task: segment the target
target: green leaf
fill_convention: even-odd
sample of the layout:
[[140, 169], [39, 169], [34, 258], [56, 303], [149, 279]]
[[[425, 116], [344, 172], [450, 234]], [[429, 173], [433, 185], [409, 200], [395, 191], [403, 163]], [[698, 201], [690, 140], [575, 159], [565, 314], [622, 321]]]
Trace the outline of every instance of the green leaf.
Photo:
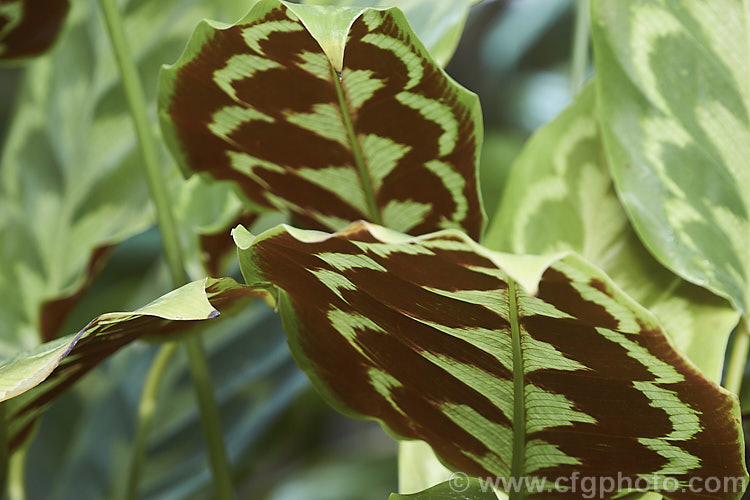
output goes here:
[[409, 493], [418, 492], [448, 480], [451, 476], [451, 471], [442, 464], [428, 445], [421, 441], [399, 441], [398, 464], [399, 488], [400, 493]]
[[[426, 441], [446, 465], [476, 477], [570, 478], [573, 472], [597, 478], [619, 471], [626, 478], [649, 477], [652, 490], [667, 484], [687, 485], [690, 478], [745, 477], [738, 400], [707, 379], [672, 347], [653, 316], [618, 289], [607, 276], [574, 254], [545, 260], [497, 253], [480, 246], [458, 231], [448, 230], [413, 238], [363, 221], [333, 235], [281, 226], [255, 237], [240, 227], [234, 230], [243, 274], [250, 285], [272, 284], [279, 288], [279, 308], [295, 359], [330, 405], [349, 415], [379, 420], [393, 436]], [[716, 498], [740, 498], [741, 492], [727, 491]], [[681, 498], [698, 498], [696, 494], [686, 493]]]
[[250, 227], [257, 222], [261, 214], [256, 211], [246, 208], [230, 183], [211, 182], [196, 175], [182, 182], [182, 187], [174, 205], [184, 256], [185, 266], [191, 276], [207, 276], [217, 277], [226, 275], [227, 260], [235, 261], [235, 247], [230, 234], [231, 229], [239, 224]]
[[55, 41], [62, 28], [67, 13], [70, 7], [69, 0], [4, 0], [0, 5], [0, 63], [19, 60], [35, 56], [47, 51]]
[[750, 224], [748, 217], [750, 207], [750, 92], [750, 51], [747, 4], [737, 0], [694, 1], [594, 0], [592, 25], [603, 138], [618, 193], [638, 234], [657, 259], [682, 277], [729, 299], [738, 310], [748, 314], [750, 301]]
[[577, 100], [555, 120], [538, 131], [528, 143], [514, 165], [501, 205], [483, 242], [485, 246], [500, 251], [537, 254], [574, 251], [601, 268], [627, 293], [656, 316], [677, 348], [714, 381], [720, 381], [728, 337], [738, 320], [738, 314], [726, 301], [699, 287], [686, 282], [660, 265], [645, 249], [630, 225], [615, 193], [607, 166], [595, 113], [595, 88], [589, 85]]
[[11, 449], [17, 447], [27, 436], [33, 423], [47, 405], [98, 363], [129, 343], [145, 335], [159, 337], [185, 332], [197, 322], [217, 317], [222, 309], [226, 309], [239, 300], [250, 297], [265, 297], [264, 293], [252, 291], [229, 278], [216, 279], [207, 278], [200, 281], [193, 282], [169, 293], [133, 312], [111, 313], [100, 315], [79, 332], [40, 346], [32, 350], [20, 353], [0, 363], [0, 401], [12, 399], [7, 415]]
[[419, 493], [409, 494], [391, 494], [388, 500], [407, 500], [411, 499], [416, 500], [497, 500], [497, 497], [490, 486], [481, 483], [478, 479], [469, 477], [455, 476], [453, 479], [432, 487]]
[[[18, 100], [18, 107], [0, 158], [0, 254], [0, 325], [0, 358], [22, 350], [32, 349], [40, 342], [56, 338], [67, 315], [104, 260], [112, 246], [148, 228], [153, 223], [151, 203], [128, 109], [96, 0], [80, 0], [73, 3], [63, 35], [52, 52], [28, 66]], [[155, 103], [157, 74], [161, 63], [177, 56], [196, 21], [207, 15], [218, 15], [230, 0], [209, 2], [190, 0], [163, 0], [159, 2], [121, 2], [127, 13], [125, 24], [127, 37], [142, 77], [149, 102]], [[36, 7], [35, 13], [52, 12], [53, 0]], [[177, 192], [182, 182], [172, 183]], [[165, 150], [165, 166], [169, 158]]]
[[477, 239], [484, 221], [477, 184], [478, 152], [482, 131], [478, 98], [456, 84], [432, 61], [398, 9], [385, 10], [330, 8], [284, 4], [276, 0], [261, 0], [240, 22], [227, 28], [207, 21], [199, 25], [180, 61], [162, 71], [159, 105], [163, 131], [171, 150], [186, 172], [206, 172], [217, 179], [233, 180], [254, 204], [290, 213], [309, 227], [338, 230], [353, 220], [368, 219], [404, 232], [423, 233], [442, 228], [461, 228]]
[[481, 0], [456, 0], [437, 2], [433, 0], [305, 0], [301, 3], [309, 5], [357, 7], [372, 8], [383, 8], [398, 7], [405, 15], [412, 29], [438, 64], [443, 67], [448, 63], [458, 44], [471, 5], [477, 4]]

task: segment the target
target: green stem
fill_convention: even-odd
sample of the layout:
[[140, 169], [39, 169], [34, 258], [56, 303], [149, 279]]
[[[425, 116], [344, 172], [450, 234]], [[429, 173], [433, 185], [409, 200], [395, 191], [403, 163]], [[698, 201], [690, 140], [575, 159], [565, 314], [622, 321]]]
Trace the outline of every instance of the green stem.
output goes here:
[[171, 342], [162, 346], [157, 353], [151, 365], [144, 384], [139, 404], [138, 417], [138, 423], [125, 493], [125, 499], [132, 500], [137, 499], [138, 480], [146, 454], [149, 433], [152, 429], [157, 402], [159, 383], [169, 362], [176, 351], [177, 343]]
[[13, 455], [9, 458], [8, 481], [8, 500], [25, 500], [26, 496], [25, 477], [26, 461], [29, 443], [27, 443], [17, 449]]
[[574, 33], [571, 62], [571, 88], [574, 95], [578, 95], [582, 89], [585, 79], [588, 62], [589, 38], [589, 0], [577, 0]]
[[205, 437], [209, 451], [209, 457], [214, 477], [216, 492], [216, 498], [221, 500], [234, 498], [234, 489], [223, 440], [219, 413], [213, 397], [213, 389], [208, 365], [200, 337], [192, 334], [185, 342], [195, 390], [200, 409]]
[[100, 0], [112, 45], [121, 75], [123, 87], [128, 101], [133, 122], [143, 158], [142, 158], [152, 199], [156, 208], [156, 215], [172, 280], [176, 286], [181, 286], [188, 281], [183, 262], [177, 231], [161, 167], [157, 143], [152, 133], [152, 127], [146, 112], [148, 108], [136, 67], [131, 56], [125, 35], [121, 17], [114, 0]]
[[[175, 287], [185, 284], [187, 280], [176, 227], [159, 159], [158, 146], [147, 115], [147, 106], [140, 80], [127, 43], [121, 17], [114, 0], [99, 0], [102, 10], [115, 57], [118, 65], [141, 151], [143, 163], [152, 197], [156, 210], [158, 223], [170, 272]], [[201, 420], [209, 454], [218, 499], [234, 498], [230, 469], [225, 449], [206, 357], [199, 339], [192, 336], [185, 342], [188, 352], [189, 364], [201, 412]]]
[[733, 342], [724, 385], [726, 389], [736, 394], [739, 394], [750, 349], [750, 330], [748, 326], [747, 320], [743, 317], [736, 330]]

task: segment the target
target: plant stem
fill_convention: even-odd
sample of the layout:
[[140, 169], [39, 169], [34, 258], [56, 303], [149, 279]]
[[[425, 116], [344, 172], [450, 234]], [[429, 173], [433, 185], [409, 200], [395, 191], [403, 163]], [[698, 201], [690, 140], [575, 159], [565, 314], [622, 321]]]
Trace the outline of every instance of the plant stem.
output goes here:
[[159, 383], [169, 362], [176, 351], [177, 343], [171, 342], [162, 346], [158, 351], [151, 365], [143, 387], [139, 404], [138, 417], [138, 423], [128, 477], [125, 496], [126, 500], [133, 500], [137, 499], [138, 480], [146, 453], [149, 435], [152, 428], [157, 402]]
[[200, 409], [204, 432], [209, 452], [209, 457], [213, 473], [217, 498], [222, 500], [235, 498], [233, 483], [224, 445], [219, 413], [213, 395], [213, 387], [210, 376], [209, 368], [200, 338], [196, 336], [192, 336], [185, 341], [194, 386]]
[[750, 348], [750, 332], [747, 321], [743, 316], [735, 332], [731, 353], [724, 385], [726, 389], [738, 395], [741, 387]]
[[589, 36], [589, 0], [577, 0], [573, 43], [571, 61], [571, 89], [574, 95], [578, 95], [581, 92], [585, 79], [588, 62]]
[[[157, 219], [172, 280], [175, 287], [185, 284], [187, 279], [175, 223], [159, 159], [158, 146], [147, 115], [147, 106], [140, 80], [127, 43], [121, 17], [114, 0], [99, 0], [102, 10], [115, 57], [118, 65], [140, 148], [151, 195], [156, 208]], [[199, 338], [191, 335], [185, 342], [188, 358], [201, 413], [201, 420], [208, 450], [216, 489], [216, 497], [220, 499], [234, 498], [230, 469], [225, 449], [207, 361]]]
[[28, 451], [29, 443], [19, 447], [9, 460], [8, 477], [8, 500], [26, 500], [25, 478], [26, 460]]

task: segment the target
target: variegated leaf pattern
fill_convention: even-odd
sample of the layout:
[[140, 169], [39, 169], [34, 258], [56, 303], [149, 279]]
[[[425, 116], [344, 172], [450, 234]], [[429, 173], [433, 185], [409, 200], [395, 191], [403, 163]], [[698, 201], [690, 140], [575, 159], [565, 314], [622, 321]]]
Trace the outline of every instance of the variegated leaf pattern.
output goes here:
[[221, 30], [207, 21], [199, 26], [180, 61], [163, 72], [160, 84], [160, 114], [165, 137], [179, 163], [188, 171], [207, 172], [215, 178], [234, 181], [254, 204], [289, 212], [306, 226], [337, 231], [353, 220], [366, 219], [406, 233], [420, 234], [444, 228], [459, 228], [478, 239], [484, 218], [477, 186], [478, 150], [482, 132], [478, 98], [456, 84], [433, 62], [399, 10], [347, 9], [287, 5], [276, 0], [261, 0], [241, 22]]
[[661, 265], [647, 251], [632, 228], [614, 190], [608, 168], [595, 111], [595, 87], [591, 83], [573, 104], [554, 120], [537, 131], [512, 166], [505, 195], [482, 244], [493, 250], [535, 254], [574, 251], [603, 270], [629, 295], [654, 314], [676, 347], [714, 381], [720, 381], [728, 338], [739, 319], [739, 315], [728, 302], [706, 290], [682, 279]]
[[24, 442], [33, 428], [34, 423], [48, 405], [90, 370], [121, 348], [144, 335], [159, 337], [184, 333], [202, 321], [215, 318], [242, 299], [266, 296], [265, 292], [255, 291], [228, 278], [215, 279], [207, 278], [186, 285], [163, 296], [149, 304], [133, 312], [109, 313], [98, 316], [76, 334], [43, 344], [36, 348], [0, 362], [0, 401], [11, 400], [6, 403], [7, 433], [11, 450], [15, 449]]
[[56, 39], [61, 29], [70, 6], [69, 0], [0, 0], [0, 62], [31, 57], [42, 53], [49, 49]]
[[[654, 489], [669, 477], [685, 486], [692, 477], [745, 477], [737, 399], [710, 381], [674, 350], [651, 314], [622, 293], [602, 272], [573, 255], [529, 265], [529, 258], [497, 253], [476, 244], [460, 232], [448, 230], [413, 238], [360, 221], [333, 235], [281, 226], [255, 237], [240, 227], [234, 232], [246, 281], [253, 286], [268, 282], [278, 287], [281, 312], [294, 357], [329, 402], [346, 413], [380, 420], [394, 436], [424, 440], [450, 466], [475, 476], [570, 478], [572, 473], [599, 478], [618, 470], [625, 478], [648, 478]], [[741, 491], [719, 493], [714, 498], [740, 498]], [[700, 498], [695, 493], [677, 492], [671, 499]], [[512, 498], [534, 498], [533, 492]], [[560, 497], [580, 498], [579, 493]]]
[[664, 265], [691, 281], [728, 298], [738, 310], [747, 314], [750, 304], [750, 118], [750, 14], [747, 3], [740, 0], [636, 0], [630, 1], [594, 0], [592, 26], [603, 137], [618, 193], [641, 239]]

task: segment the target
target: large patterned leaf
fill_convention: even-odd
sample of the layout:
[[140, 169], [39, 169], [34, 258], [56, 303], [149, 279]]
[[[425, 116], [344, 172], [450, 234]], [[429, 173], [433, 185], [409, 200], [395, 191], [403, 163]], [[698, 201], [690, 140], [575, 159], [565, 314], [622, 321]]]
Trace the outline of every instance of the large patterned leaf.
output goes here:
[[207, 278], [186, 285], [133, 312], [103, 314], [93, 320], [79, 332], [42, 345], [30, 351], [20, 353], [0, 363], [0, 402], [13, 398], [10, 409], [6, 411], [10, 448], [15, 448], [27, 437], [33, 423], [47, 405], [92, 368], [122, 347], [145, 335], [161, 337], [185, 332], [197, 322], [214, 318], [240, 299], [265, 295], [240, 285], [228, 278], [218, 279]]
[[[65, 317], [94, 272], [98, 269], [109, 248], [152, 225], [151, 206], [128, 110], [102, 20], [95, 0], [80, 0], [73, 3], [63, 35], [49, 55], [39, 58], [27, 68], [18, 106], [0, 161], [0, 288], [0, 358], [21, 350], [35, 348], [41, 337], [46, 341], [56, 337]], [[125, 21], [126, 34], [143, 79], [148, 99], [155, 101], [157, 75], [161, 62], [175, 58], [196, 22], [206, 15], [220, 15], [232, 1], [164, 0], [157, 2], [130, 1], [120, 3], [127, 14]], [[52, 12], [53, 1], [46, 7], [35, 6], [34, 13]], [[229, 19], [233, 16], [232, 9], [227, 9]]]
[[[295, 358], [327, 400], [343, 412], [380, 420], [393, 435], [426, 441], [449, 466], [476, 476], [570, 478], [572, 473], [599, 478], [617, 471], [629, 478], [647, 477], [654, 489], [674, 481], [685, 487], [689, 478], [745, 477], [737, 399], [708, 380], [674, 350], [650, 313], [623, 294], [605, 275], [575, 255], [548, 261], [497, 253], [479, 246], [459, 231], [444, 231], [419, 237], [410, 237], [361, 221], [334, 235], [281, 226], [256, 237], [239, 227], [235, 231], [243, 274], [250, 285], [277, 285], [282, 316]], [[700, 498], [696, 493], [679, 492], [670, 496], [676, 499]], [[713, 498], [740, 498], [740, 491], [726, 491]]]
[[643, 246], [630, 225], [613, 189], [596, 121], [594, 87], [589, 85], [571, 107], [535, 134], [513, 166], [507, 190], [483, 244], [495, 250], [519, 253], [541, 254], [572, 250], [603, 269], [628, 294], [653, 312], [678, 349], [716, 382], [720, 380], [728, 336], [738, 321], [738, 315], [729, 304], [706, 290], [682, 280], [660, 265]]
[[476, 96], [456, 85], [431, 59], [398, 10], [366, 10], [287, 5], [276, 0], [260, 0], [244, 19], [228, 28], [205, 22], [199, 26], [179, 62], [164, 71], [160, 84], [160, 109], [163, 131], [178, 162], [188, 171], [207, 172], [215, 178], [235, 181], [247, 197], [256, 204], [287, 211], [312, 228], [339, 229], [352, 220], [368, 219], [404, 232], [423, 233], [442, 228], [461, 228], [477, 239], [483, 220], [476, 179], [481, 127], [479, 104]]
[[593, 2], [593, 33], [604, 139], [617, 190], [641, 239], [661, 262], [685, 278], [728, 298], [738, 310], [748, 313], [750, 298], [750, 221], [750, 161], [750, 30], [747, 3], [739, 0], [690, 0], [631, 1], [597, 0]]
[[48, 50], [58, 36], [70, 6], [68, 0], [0, 0], [0, 62], [25, 58], [38, 55]]
[[481, 0], [451, 0], [447, 1], [423, 0], [305, 0], [300, 2], [309, 5], [334, 5], [351, 7], [387, 8], [395, 6], [402, 10], [413, 30], [438, 64], [444, 66], [448, 63], [458, 44], [471, 5], [477, 4]]

